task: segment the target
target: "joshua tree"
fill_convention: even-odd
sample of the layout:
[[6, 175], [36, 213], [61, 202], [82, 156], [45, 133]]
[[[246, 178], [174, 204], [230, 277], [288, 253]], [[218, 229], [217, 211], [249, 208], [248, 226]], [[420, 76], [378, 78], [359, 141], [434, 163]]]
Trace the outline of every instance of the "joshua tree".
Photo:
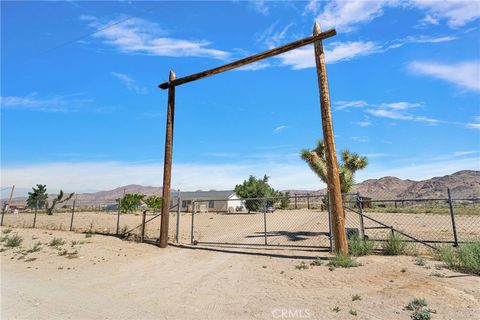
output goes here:
[[[353, 153], [348, 150], [343, 150], [341, 153], [341, 158], [342, 162], [340, 163], [338, 168], [342, 193], [346, 193], [351, 190], [355, 182], [354, 175], [357, 170], [364, 169], [368, 164], [368, 160], [366, 156], [361, 156], [357, 153]], [[300, 154], [301, 157], [319, 177], [322, 181], [328, 184], [327, 167], [325, 157], [325, 148], [323, 140], [318, 140], [316, 149], [311, 150], [303, 149]]]
[[58, 196], [53, 199], [50, 208], [46, 202], [47, 213], [48, 215], [52, 215], [53, 213], [53, 211], [56, 205], [67, 201], [71, 199], [75, 193], [72, 193], [68, 194], [64, 199], [65, 194], [64, 194], [63, 190], [60, 190]]

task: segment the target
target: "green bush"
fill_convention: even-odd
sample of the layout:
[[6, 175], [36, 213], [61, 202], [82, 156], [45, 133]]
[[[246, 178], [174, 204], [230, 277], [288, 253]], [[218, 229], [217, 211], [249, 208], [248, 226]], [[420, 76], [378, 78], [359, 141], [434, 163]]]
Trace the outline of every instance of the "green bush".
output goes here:
[[414, 320], [430, 320], [431, 318], [431, 310], [425, 307], [429, 306], [428, 305], [425, 299], [421, 298], [415, 298], [415, 299], [408, 303], [405, 307], [406, 310], [413, 311], [411, 315], [411, 319]]
[[382, 250], [385, 256], [386, 255], [393, 255], [393, 256], [406, 254], [408, 250], [407, 244], [403, 241], [398, 236], [391, 232], [388, 238], [382, 245]]
[[341, 254], [336, 254], [336, 255], [330, 258], [329, 259], [328, 267], [339, 267], [346, 268], [357, 267], [361, 265], [361, 264], [351, 257], [352, 256]]
[[460, 245], [457, 249], [449, 246], [444, 246], [437, 252], [436, 257], [440, 260], [444, 262], [449, 269], [471, 274], [480, 275], [480, 241], [474, 242]]
[[22, 237], [17, 234], [16, 234], [12, 237], [8, 237], [6, 240], [5, 248], [6, 247], [11, 248], [18, 247], [22, 244], [23, 240], [23, 237]]
[[58, 238], [54, 237], [49, 244], [49, 246], [54, 247], [61, 246], [65, 244], [65, 242], [62, 238]]
[[370, 240], [366, 239], [362, 239], [357, 236], [353, 236], [348, 238], [349, 251], [351, 255], [356, 256], [363, 256], [371, 254], [374, 248], [374, 242]]
[[310, 264], [310, 265], [315, 266], [320, 266], [324, 263], [323, 262], [320, 257], [316, 257]]

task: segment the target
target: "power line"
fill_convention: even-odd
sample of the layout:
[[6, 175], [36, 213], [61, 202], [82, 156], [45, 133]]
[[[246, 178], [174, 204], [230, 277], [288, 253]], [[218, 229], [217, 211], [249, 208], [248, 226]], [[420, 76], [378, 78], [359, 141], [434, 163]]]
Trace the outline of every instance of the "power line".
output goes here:
[[156, 4], [150, 7], [149, 7], [142, 11], [138, 14], [129, 16], [118, 21], [112, 23], [104, 27], [98, 29], [94, 31], [76, 38], [62, 43], [44, 51], [39, 54], [45, 54], [53, 51], [63, 47], [70, 44], [89, 37], [100, 32], [120, 24], [149, 12], [160, 4], [161, 3], [156, 3]]

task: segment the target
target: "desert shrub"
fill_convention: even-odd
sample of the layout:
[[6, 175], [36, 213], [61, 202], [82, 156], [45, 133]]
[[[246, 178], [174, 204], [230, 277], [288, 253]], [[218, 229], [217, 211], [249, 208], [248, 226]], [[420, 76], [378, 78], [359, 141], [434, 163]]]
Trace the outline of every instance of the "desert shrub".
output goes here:
[[301, 262], [297, 265], [296, 264], [295, 269], [302, 270], [307, 269], [310, 267], [303, 261]]
[[370, 240], [366, 239], [362, 239], [357, 236], [353, 236], [348, 238], [349, 251], [351, 255], [356, 256], [363, 256], [371, 254], [374, 248], [374, 242]]
[[7, 228], [1, 231], [3, 232], [1, 233], [5, 234], [9, 234], [12, 230], [13, 229]]
[[357, 294], [356, 294], [352, 296], [352, 301], [362, 300], [361, 296]]
[[437, 259], [443, 261], [448, 268], [454, 270], [462, 272], [471, 274], [480, 275], [480, 241], [474, 242], [460, 245], [457, 249], [449, 246], [445, 246], [440, 248], [436, 255]]
[[423, 298], [415, 298], [405, 306], [405, 309], [410, 311], [414, 311], [420, 308], [425, 307], [428, 305], [425, 299]]
[[349, 312], [351, 315], [356, 316], [357, 316], [357, 311], [353, 309], [352, 308]]
[[408, 248], [405, 242], [400, 238], [396, 235], [394, 233], [390, 233], [389, 237], [388, 238], [382, 245], [382, 250], [385, 255], [403, 255], [407, 253], [408, 249]]
[[416, 320], [430, 320], [431, 318], [431, 310], [425, 307], [429, 306], [428, 305], [425, 299], [421, 298], [415, 298], [415, 299], [408, 303], [405, 307], [406, 310], [413, 311], [411, 315], [411, 319]]
[[336, 254], [336, 255], [330, 258], [329, 259], [328, 267], [339, 267], [346, 268], [357, 267], [361, 265], [360, 263], [359, 263], [349, 255], [340, 254]]
[[65, 242], [62, 238], [58, 238], [54, 237], [49, 244], [49, 246], [54, 247], [60, 246], [65, 244]]
[[324, 263], [323, 262], [320, 258], [321, 257], [316, 257], [310, 264], [310, 265], [315, 266], [320, 266]]
[[417, 256], [416, 258], [415, 256], [415, 259], [414, 263], [419, 266], [425, 266], [426, 264], [426, 260], [425, 258], [421, 256]]
[[11, 237], [8, 237], [6, 240], [5, 247], [11, 248], [18, 247], [22, 244], [23, 241], [23, 237], [22, 237], [17, 234], [16, 234]]
[[37, 252], [41, 250], [41, 242], [37, 242], [26, 252], [31, 253]]
[[430, 320], [431, 318], [431, 311], [428, 309], [422, 309], [417, 311], [416, 311], [411, 315], [411, 319], [414, 320]]

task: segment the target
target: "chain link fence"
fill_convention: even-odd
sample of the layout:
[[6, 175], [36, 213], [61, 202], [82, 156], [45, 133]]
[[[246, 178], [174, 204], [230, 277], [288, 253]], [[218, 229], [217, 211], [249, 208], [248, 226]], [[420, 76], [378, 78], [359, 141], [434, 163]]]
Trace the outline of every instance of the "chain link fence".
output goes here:
[[[315, 248], [327, 248], [332, 250], [331, 222], [327, 195], [319, 192], [276, 197], [240, 199], [211, 199], [183, 200], [173, 194], [170, 208], [169, 241], [180, 243], [222, 245]], [[480, 240], [480, 197], [463, 198], [451, 196], [447, 190], [433, 198], [412, 197], [408, 198], [393, 198], [389, 192], [365, 196], [359, 193], [343, 194], [346, 229], [347, 236], [357, 235], [382, 243], [394, 232], [404, 240], [423, 246], [437, 247], [441, 245], [456, 245], [460, 243]], [[138, 240], [157, 241], [160, 233], [160, 213], [141, 207], [131, 213], [119, 213], [117, 199], [108, 199], [79, 201], [74, 198], [57, 206], [53, 215], [47, 215], [44, 207], [25, 209], [25, 205], [12, 206], [8, 212], [2, 211], [2, 220], [4, 226], [60, 230], [71, 230], [77, 232], [109, 234], [127, 237]]]

